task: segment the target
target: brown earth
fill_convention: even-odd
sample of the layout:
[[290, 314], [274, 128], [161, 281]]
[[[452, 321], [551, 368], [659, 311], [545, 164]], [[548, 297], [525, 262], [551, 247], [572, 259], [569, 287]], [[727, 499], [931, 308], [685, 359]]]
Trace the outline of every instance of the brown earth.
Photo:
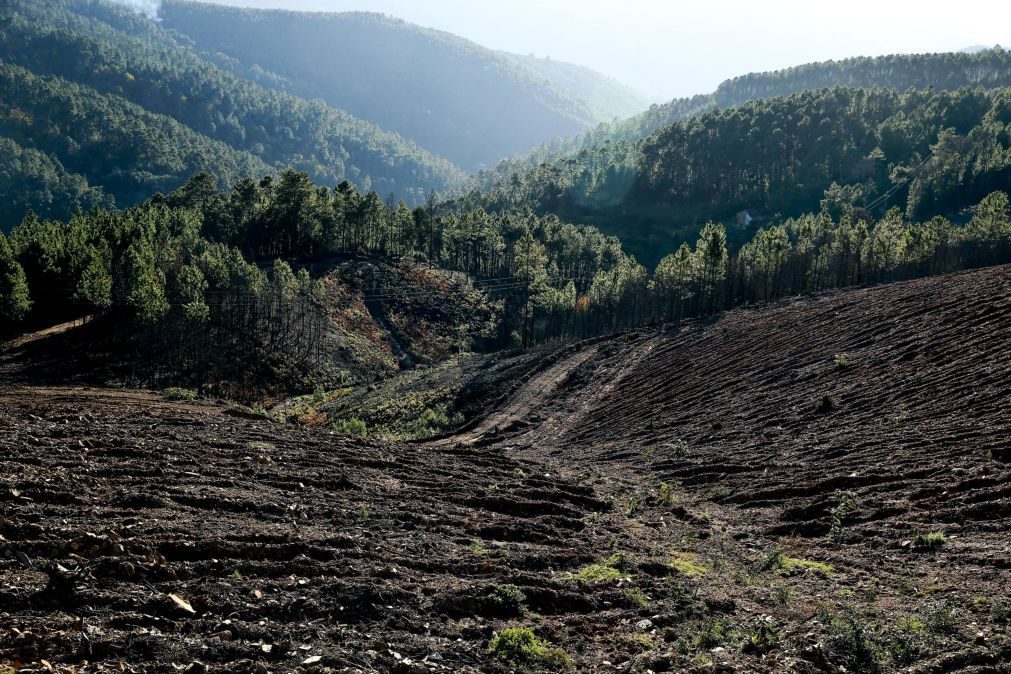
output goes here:
[[[906, 672], [1008, 672], [1011, 652], [1007, 621], [1011, 549], [1011, 268], [1002, 268], [825, 295], [760, 310], [738, 310], [705, 324], [625, 334], [564, 351], [518, 386], [496, 410], [454, 438], [412, 445], [360, 439], [265, 420], [224, 404], [170, 402], [153, 393], [7, 385], [0, 397], [0, 661], [37, 668], [138, 671], [289, 671], [297, 668], [357, 672], [508, 671], [486, 651], [495, 630], [524, 625], [569, 654], [577, 671]], [[572, 575], [617, 553], [617, 559], [580, 579]], [[945, 534], [932, 548], [916, 536], [934, 532]]]

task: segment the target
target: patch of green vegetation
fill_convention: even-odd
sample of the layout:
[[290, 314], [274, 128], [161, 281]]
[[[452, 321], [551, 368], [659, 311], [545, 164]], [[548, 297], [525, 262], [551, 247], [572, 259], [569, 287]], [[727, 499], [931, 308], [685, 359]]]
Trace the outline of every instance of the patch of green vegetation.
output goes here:
[[844, 369], [849, 367], [850, 363], [849, 357], [847, 353], [839, 353], [834, 355], [834, 364], [837, 369]]
[[931, 595], [943, 592], [947, 589], [945, 586], [936, 584], [926, 586], [917, 592], [916, 591], [916, 596], [924, 597], [928, 597]]
[[414, 440], [428, 438], [464, 424], [464, 416], [458, 412], [452, 412], [456, 392], [448, 387], [429, 387], [422, 390], [411, 390], [408, 386], [419, 386], [420, 373], [402, 377], [389, 388], [382, 388], [373, 394], [352, 398], [332, 404], [324, 403], [324, 409], [339, 423], [354, 423], [360, 421], [368, 427], [368, 435], [393, 440]]
[[633, 494], [627, 501], [625, 510], [628, 517], [634, 517], [637, 513], [641, 505], [641, 497], [637, 494]]
[[689, 456], [691, 452], [691, 449], [687, 443], [682, 440], [670, 442], [663, 446], [663, 450], [666, 455], [681, 458]]
[[265, 441], [256, 440], [248, 442], [248, 448], [259, 451], [271, 451], [277, 448], [273, 443]]
[[489, 590], [487, 596], [488, 601], [498, 615], [523, 616], [526, 611], [525, 607], [526, 597], [524, 593], [516, 586], [511, 584], [494, 584]]
[[668, 565], [682, 574], [690, 576], [699, 576], [709, 574], [709, 569], [706, 565], [699, 561], [699, 557], [697, 553], [679, 551], [671, 553], [668, 559]]
[[833, 573], [834, 569], [831, 565], [821, 562], [785, 556], [783, 558], [783, 568], [787, 570], [798, 569], [810, 570], [825, 575], [829, 575]]
[[653, 638], [647, 634], [638, 633], [632, 636], [631, 640], [640, 647], [644, 651], [648, 651], [656, 648], [656, 644]]
[[811, 570], [824, 575], [829, 575], [835, 571], [831, 565], [820, 562], [787, 556], [781, 547], [774, 548], [761, 559], [758, 564], [759, 569], [763, 571], [788, 571], [796, 569]]
[[337, 420], [333, 423], [332, 427], [335, 432], [358, 436], [364, 436], [368, 435], [368, 429], [365, 421], [355, 418]]
[[993, 602], [991, 608], [991, 621], [998, 624], [1006, 624], [1011, 623], [1011, 603], [997, 600]]
[[836, 538], [842, 531], [844, 525], [844, 521], [847, 515], [856, 510], [856, 494], [851, 491], [841, 491], [837, 493], [837, 503], [831, 512], [831, 523], [829, 535]]
[[831, 662], [850, 671], [877, 673], [882, 671], [887, 661], [898, 667], [906, 667], [929, 654], [939, 635], [950, 634], [957, 630], [960, 620], [958, 612], [947, 604], [937, 604], [915, 615], [902, 616], [892, 627], [880, 629], [873, 616], [848, 608], [835, 615], [829, 614], [824, 607], [819, 608], [819, 620], [826, 625], [828, 632], [827, 644]]
[[677, 504], [678, 500], [674, 493], [674, 486], [670, 483], [664, 482], [660, 484], [656, 501], [657, 506], [662, 507], [671, 507]]
[[194, 401], [197, 397], [197, 393], [195, 390], [191, 389], [176, 387], [171, 387], [164, 389], [163, 394], [168, 400], [177, 401]]
[[941, 532], [920, 533], [914, 538], [913, 543], [914, 548], [922, 550], [931, 549], [937, 549], [944, 546], [945, 542], [945, 535]]
[[467, 545], [467, 549], [472, 553], [478, 555], [486, 555], [490, 554], [489, 548], [485, 545], [483, 541], [476, 540]]
[[709, 490], [706, 496], [708, 500], [716, 502], [722, 501], [732, 495], [736, 491], [732, 487], [724, 485], [718, 485]]
[[624, 592], [624, 596], [627, 603], [631, 608], [647, 608], [649, 604], [648, 599], [645, 594], [640, 588], [634, 587], [629, 587]]
[[574, 574], [568, 574], [568, 579], [594, 584], [609, 582], [621, 579], [629, 574], [632, 570], [632, 564], [623, 553], [615, 553], [605, 560], [584, 567]]
[[491, 657], [513, 667], [524, 669], [546, 669], [550, 671], [560, 671], [568, 669], [572, 666], [572, 661], [565, 652], [538, 638], [530, 628], [522, 627], [505, 628], [491, 640], [487, 651]]

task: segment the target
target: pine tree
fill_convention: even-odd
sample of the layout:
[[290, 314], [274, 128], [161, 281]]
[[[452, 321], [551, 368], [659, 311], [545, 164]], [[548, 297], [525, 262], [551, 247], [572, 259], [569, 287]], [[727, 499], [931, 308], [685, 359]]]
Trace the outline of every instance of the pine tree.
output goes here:
[[11, 247], [5, 236], [0, 231], [0, 323], [21, 321], [27, 315], [31, 307], [29, 295], [29, 290], [24, 270], [15, 258]]

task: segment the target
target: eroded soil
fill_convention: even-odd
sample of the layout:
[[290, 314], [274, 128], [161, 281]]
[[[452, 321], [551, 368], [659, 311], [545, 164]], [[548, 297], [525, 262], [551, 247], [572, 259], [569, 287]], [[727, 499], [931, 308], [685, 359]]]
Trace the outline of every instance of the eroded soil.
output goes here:
[[[171, 402], [154, 393], [7, 384], [0, 391], [0, 661], [32, 668], [144, 671], [509, 671], [486, 651], [496, 629], [524, 625], [569, 654], [577, 671], [820, 672], [824, 671], [1007, 672], [1011, 643], [1002, 609], [1011, 575], [1011, 271], [1007, 267], [795, 301], [772, 309], [735, 311], [709, 324], [621, 335], [560, 353], [511, 391], [494, 412], [454, 438], [411, 444], [351, 438], [320, 429], [275, 423], [221, 403]], [[927, 533], [943, 533], [937, 545], [916, 544]]]

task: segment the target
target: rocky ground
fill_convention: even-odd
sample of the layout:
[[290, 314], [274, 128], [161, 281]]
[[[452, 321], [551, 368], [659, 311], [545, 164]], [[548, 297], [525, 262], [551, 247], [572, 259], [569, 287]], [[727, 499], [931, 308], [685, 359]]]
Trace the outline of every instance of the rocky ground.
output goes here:
[[[495, 672], [569, 667], [571, 671], [908, 672], [1008, 672], [1011, 661], [1011, 536], [1011, 268], [1001, 268], [827, 295], [760, 310], [738, 310], [709, 323], [625, 334], [557, 351], [508, 387], [484, 388], [490, 410], [459, 432], [419, 444], [352, 438], [319, 428], [277, 423], [220, 402], [171, 402], [158, 393], [7, 383], [0, 396], [0, 663], [34, 670], [201, 671]], [[16, 345], [0, 366], [8, 375], [17, 368]]]

